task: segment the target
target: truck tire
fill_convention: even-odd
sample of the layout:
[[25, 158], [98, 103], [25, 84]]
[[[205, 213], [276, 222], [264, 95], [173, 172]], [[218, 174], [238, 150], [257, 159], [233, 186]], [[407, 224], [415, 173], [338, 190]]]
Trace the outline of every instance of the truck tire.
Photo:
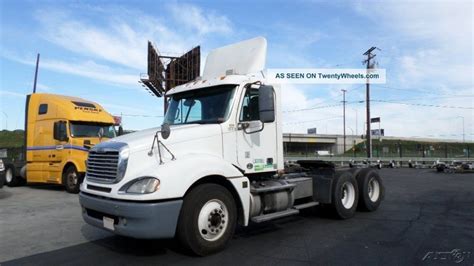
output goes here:
[[74, 165], [70, 165], [63, 174], [63, 179], [62, 177], [63, 185], [64, 185], [67, 192], [77, 194], [79, 191], [81, 180], [81, 176]]
[[333, 184], [331, 208], [333, 213], [337, 218], [342, 219], [347, 219], [353, 217], [355, 213], [357, 207], [358, 201], [358, 188], [356, 180], [350, 172], [346, 171], [335, 176], [334, 182]]
[[441, 165], [437, 165], [436, 168], [437, 172], [444, 172], [445, 168], [446, 168], [444, 164], [439, 164]]
[[14, 165], [10, 164], [7, 164], [5, 170], [5, 184], [10, 187], [13, 187], [22, 185], [24, 183], [22, 178], [17, 175], [15, 169]]
[[5, 182], [5, 173], [1, 174], [1, 171], [0, 173], [0, 188], [2, 188], [4, 186]]
[[232, 195], [225, 187], [215, 184], [203, 184], [194, 188], [185, 196], [183, 205], [180, 214], [177, 229], [177, 237], [182, 246], [196, 255], [203, 256], [214, 253], [224, 249], [234, 234], [237, 218], [237, 210], [235, 202]]
[[359, 209], [363, 211], [375, 211], [379, 206], [384, 197], [384, 188], [381, 177], [379, 176], [378, 172], [372, 169], [365, 169], [359, 173], [356, 177], [358, 185], [360, 191], [359, 196]]

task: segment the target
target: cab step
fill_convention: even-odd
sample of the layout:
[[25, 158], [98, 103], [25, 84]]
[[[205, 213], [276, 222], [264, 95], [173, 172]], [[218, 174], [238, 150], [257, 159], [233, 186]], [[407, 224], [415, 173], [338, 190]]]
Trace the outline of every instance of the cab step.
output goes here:
[[287, 210], [279, 212], [266, 214], [257, 216], [251, 218], [252, 221], [256, 223], [259, 223], [271, 220], [288, 216], [294, 215], [299, 213], [299, 210], [295, 209], [287, 209]]
[[299, 210], [312, 207], [319, 205], [319, 202], [316, 202], [312, 201], [314, 202], [309, 202], [293, 206], [293, 208]]

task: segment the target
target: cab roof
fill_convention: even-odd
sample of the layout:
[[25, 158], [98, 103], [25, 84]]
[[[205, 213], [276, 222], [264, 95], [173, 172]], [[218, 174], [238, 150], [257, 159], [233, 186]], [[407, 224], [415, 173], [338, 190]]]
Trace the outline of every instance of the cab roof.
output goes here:
[[[30, 108], [34, 108], [29, 112], [34, 112], [38, 114], [38, 119], [47, 119], [56, 118], [65, 119], [73, 121], [95, 122], [100, 123], [114, 123], [113, 116], [106, 111], [102, 106], [97, 103], [77, 97], [68, 96], [45, 93], [34, 93], [29, 95], [30, 97]], [[38, 110], [42, 104], [48, 104], [47, 111], [45, 114], [39, 114]]]

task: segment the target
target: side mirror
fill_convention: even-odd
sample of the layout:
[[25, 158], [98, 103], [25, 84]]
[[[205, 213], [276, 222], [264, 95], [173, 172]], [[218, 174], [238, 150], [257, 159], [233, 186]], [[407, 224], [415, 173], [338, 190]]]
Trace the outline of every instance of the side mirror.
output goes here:
[[273, 122], [275, 121], [274, 94], [274, 90], [273, 86], [266, 85], [262, 85], [259, 89], [259, 114], [260, 120], [262, 123], [266, 123]]
[[170, 127], [168, 123], [165, 123], [161, 125], [161, 135], [163, 139], [167, 139], [170, 135]]
[[99, 130], [98, 135], [99, 139], [103, 139], [102, 138], [104, 135], [104, 130], [102, 126]]
[[59, 141], [68, 141], [67, 131], [66, 126], [66, 122], [64, 121], [59, 121], [54, 123], [53, 138]]
[[122, 136], [124, 134], [123, 127], [121, 126], [119, 126], [118, 131], [118, 136]]

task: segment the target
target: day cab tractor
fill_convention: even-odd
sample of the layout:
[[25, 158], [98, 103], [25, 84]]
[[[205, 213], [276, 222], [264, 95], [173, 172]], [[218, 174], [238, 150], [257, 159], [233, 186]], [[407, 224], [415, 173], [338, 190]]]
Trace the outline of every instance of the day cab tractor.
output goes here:
[[346, 219], [353, 217], [357, 208], [367, 211], [376, 211], [384, 196], [384, 186], [377, 170], [372, 168], [339, 170], [331, 164], [319, 161], [297, 161], [290, 170], [284, 168], [281, 101], [280, 86], [267, 83], [261, 72], [264, 68], [267, 44], [264, 38], [260, 37], [216, 49], [209, 53], [202, 77], [169, 90], [166, 94], [170, 102], [162, 126], [118, 137], [94, 146], [89, 153], [86, 175], [79, 197], [84, 220], [89, 224], [123, 236], [141, 239], [171, 238], [176, 237], [185, 248], [198, 255], [205, 255], [221, 251], [231, 239], [237, 224], [244, 226], [298, 214], [301, 210], [321, 205], [329, 208], [337, 218]]

